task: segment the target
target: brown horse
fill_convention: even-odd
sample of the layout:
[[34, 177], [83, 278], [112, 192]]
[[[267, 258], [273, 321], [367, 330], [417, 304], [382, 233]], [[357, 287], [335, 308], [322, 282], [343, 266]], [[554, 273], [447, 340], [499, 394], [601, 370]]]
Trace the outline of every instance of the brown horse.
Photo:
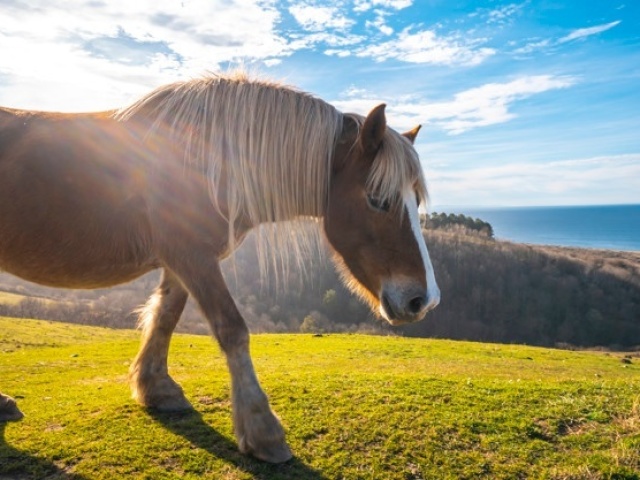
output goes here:
[[[419, 320], [439, 303], [439, 292], [419, 224], [418, 207], [428, 195], [418, 157], [412, 145], [419, 128], [401, 135], [386, 126], [384, 104], [373, 109], [367, 117], [342, 113], [321, 100], [291, 88], [238, 75], [204, 77], [161, 87], [124, 110], [83, 114], [63, 114], [0, 109], [0, 268], [30, 281], [57, 287], [90, 289], [123, 283], [161, 267], [162, 281], [141, 312], [142, 346], [129, 371], [133, 397], [144, 406], [169, 411], [191, 408], [180, 386], [168, 375], [167, 360], [170, 339], [189, 294], [196, 299], [227, 359], [232, 381], [234, 427], [240, 450], [270, 462], [282, 462], [292, 457], [281, 426], [256, 378], [249, 352], [249, 332], [225, 284], [219, 264], [254, 226], [278, 224], [286, 227], [269, 229], [266, 248], [261, 249], [266, 260], [279, 250], [303, 256], [313, 234], [290, 235], [294, 220], [320, 218], [338, 267], [350, 288], [393, 325]], [[13, 398], [0, 394], [0, 421], [22, 417]]]

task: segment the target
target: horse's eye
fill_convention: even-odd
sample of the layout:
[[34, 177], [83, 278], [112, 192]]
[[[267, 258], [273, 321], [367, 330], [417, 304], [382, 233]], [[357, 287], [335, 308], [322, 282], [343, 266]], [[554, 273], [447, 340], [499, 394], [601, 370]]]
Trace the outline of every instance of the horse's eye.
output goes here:
[[379, 211], [388, 212], [390, 208], [390, 203], [388, 199], [383, 199], [369, 195], [367, 195], [367, 201], [370, 207], [374, 209]]

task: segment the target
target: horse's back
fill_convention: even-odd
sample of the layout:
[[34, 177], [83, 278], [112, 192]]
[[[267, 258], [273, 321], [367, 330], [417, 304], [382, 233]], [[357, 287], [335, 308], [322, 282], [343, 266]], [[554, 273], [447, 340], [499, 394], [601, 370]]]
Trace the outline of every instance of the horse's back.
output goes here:
[[71, 287], [89, 288], [108, 285], [131, 279], [153, 268], [149, 250], [150, 236], [144, 195], [145, 187], [141, 148], [134, 135], [121, 124], [111, 119], [107, 112], [94, 114], [61, 114], [0, 109], [0, 268], [38, 283]]

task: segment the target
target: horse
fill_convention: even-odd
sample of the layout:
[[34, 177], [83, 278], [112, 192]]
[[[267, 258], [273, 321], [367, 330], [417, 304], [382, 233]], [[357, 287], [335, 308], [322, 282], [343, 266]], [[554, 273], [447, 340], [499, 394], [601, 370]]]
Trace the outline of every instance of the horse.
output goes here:
[[[220, 261], [230, 255], [250, 230], [260, 226], [273, 227], [267, 247], [260, 250], [267, 260], [284, 251], [303, 256], [307, 244], [325, 237], [337, 269], [348, 287], [392, 326], [418, 321], [439, 303], [440, 294], [419, 222], [419, 206], [427, 201], [427, 188], [414, 142], [420, 126], [401, 134], [387, 126], [384, 103], [375, 107], [365, 116], [342, 112], [317, 97], [287, 85], [238, 73], [208, 75], [161, 86], [124, 109], [88, 113], [59, 113], [0, 108], [0, 269], [38, 284], [73, 289], [103, 288], [128, 281], [156, 269], [162, 269], [161, 282], [140, 312], [141, 347], [130, 367], [129, 378], [133, 399], [146, 408], [175, 412], [192, 408], [181, 387], [168, 374], [167, 359], [170, 340], [189, 295], [195, 298], [223, 352], [230, 372], [234, 431], [240, 451], [267, 462], [282, 463], [293, 457], [282, 427], [258, 381], [249, 352], [249, 331], [220, 273]], [[0, 393], [0, 419], [15, 420], [23, 416], [12, 397]], [[293, 236], [296, 223], [314, 218], [318, 227]]]

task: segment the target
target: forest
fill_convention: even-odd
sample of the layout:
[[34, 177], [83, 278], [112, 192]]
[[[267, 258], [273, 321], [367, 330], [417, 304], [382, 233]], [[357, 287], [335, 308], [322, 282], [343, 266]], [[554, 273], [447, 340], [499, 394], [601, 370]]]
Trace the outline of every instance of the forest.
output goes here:
[[[224, 263], [225, 275], [234, 297], [252, 332], [292, 332], [315, 333], [350, 332], [473, 340], [488, 342], [514, 343], [571, 348], [600, 347], [615, 349], [632, 349], [640, 346], [640, 252], [624, 252], [526, 245], [494, 240], [491, 225], [478, 219], [457, 215], [433, 213], [422, 218], [424, 232], [442, 295], [441, 305], [423, 321], [412, 325], [395, 328], [378, 319], [342, 286], [333, 268], [328, 251], [320, 252], [308, 262], [305, 273], [293, 268], [276, 282], [267, 271], [265, 282], [257, 270], [258, 262], [253, 240], [250, 236], [232, 260]], [[34, 285], [0, 272], [0, 290], [25, 296], [21, 301], [3, 302], [0, 295], [0, 315], [55, 320], [130, 329], [136, 325], [136, 308], [143, 304], [158, 282], [159, 272], [153, 272], [131, 283], [108, 289], [90, 291], [56, 290]], [[178, 327], [179, 331], [203, 334], [209, 333], [209, 327], [191, 300]]]

